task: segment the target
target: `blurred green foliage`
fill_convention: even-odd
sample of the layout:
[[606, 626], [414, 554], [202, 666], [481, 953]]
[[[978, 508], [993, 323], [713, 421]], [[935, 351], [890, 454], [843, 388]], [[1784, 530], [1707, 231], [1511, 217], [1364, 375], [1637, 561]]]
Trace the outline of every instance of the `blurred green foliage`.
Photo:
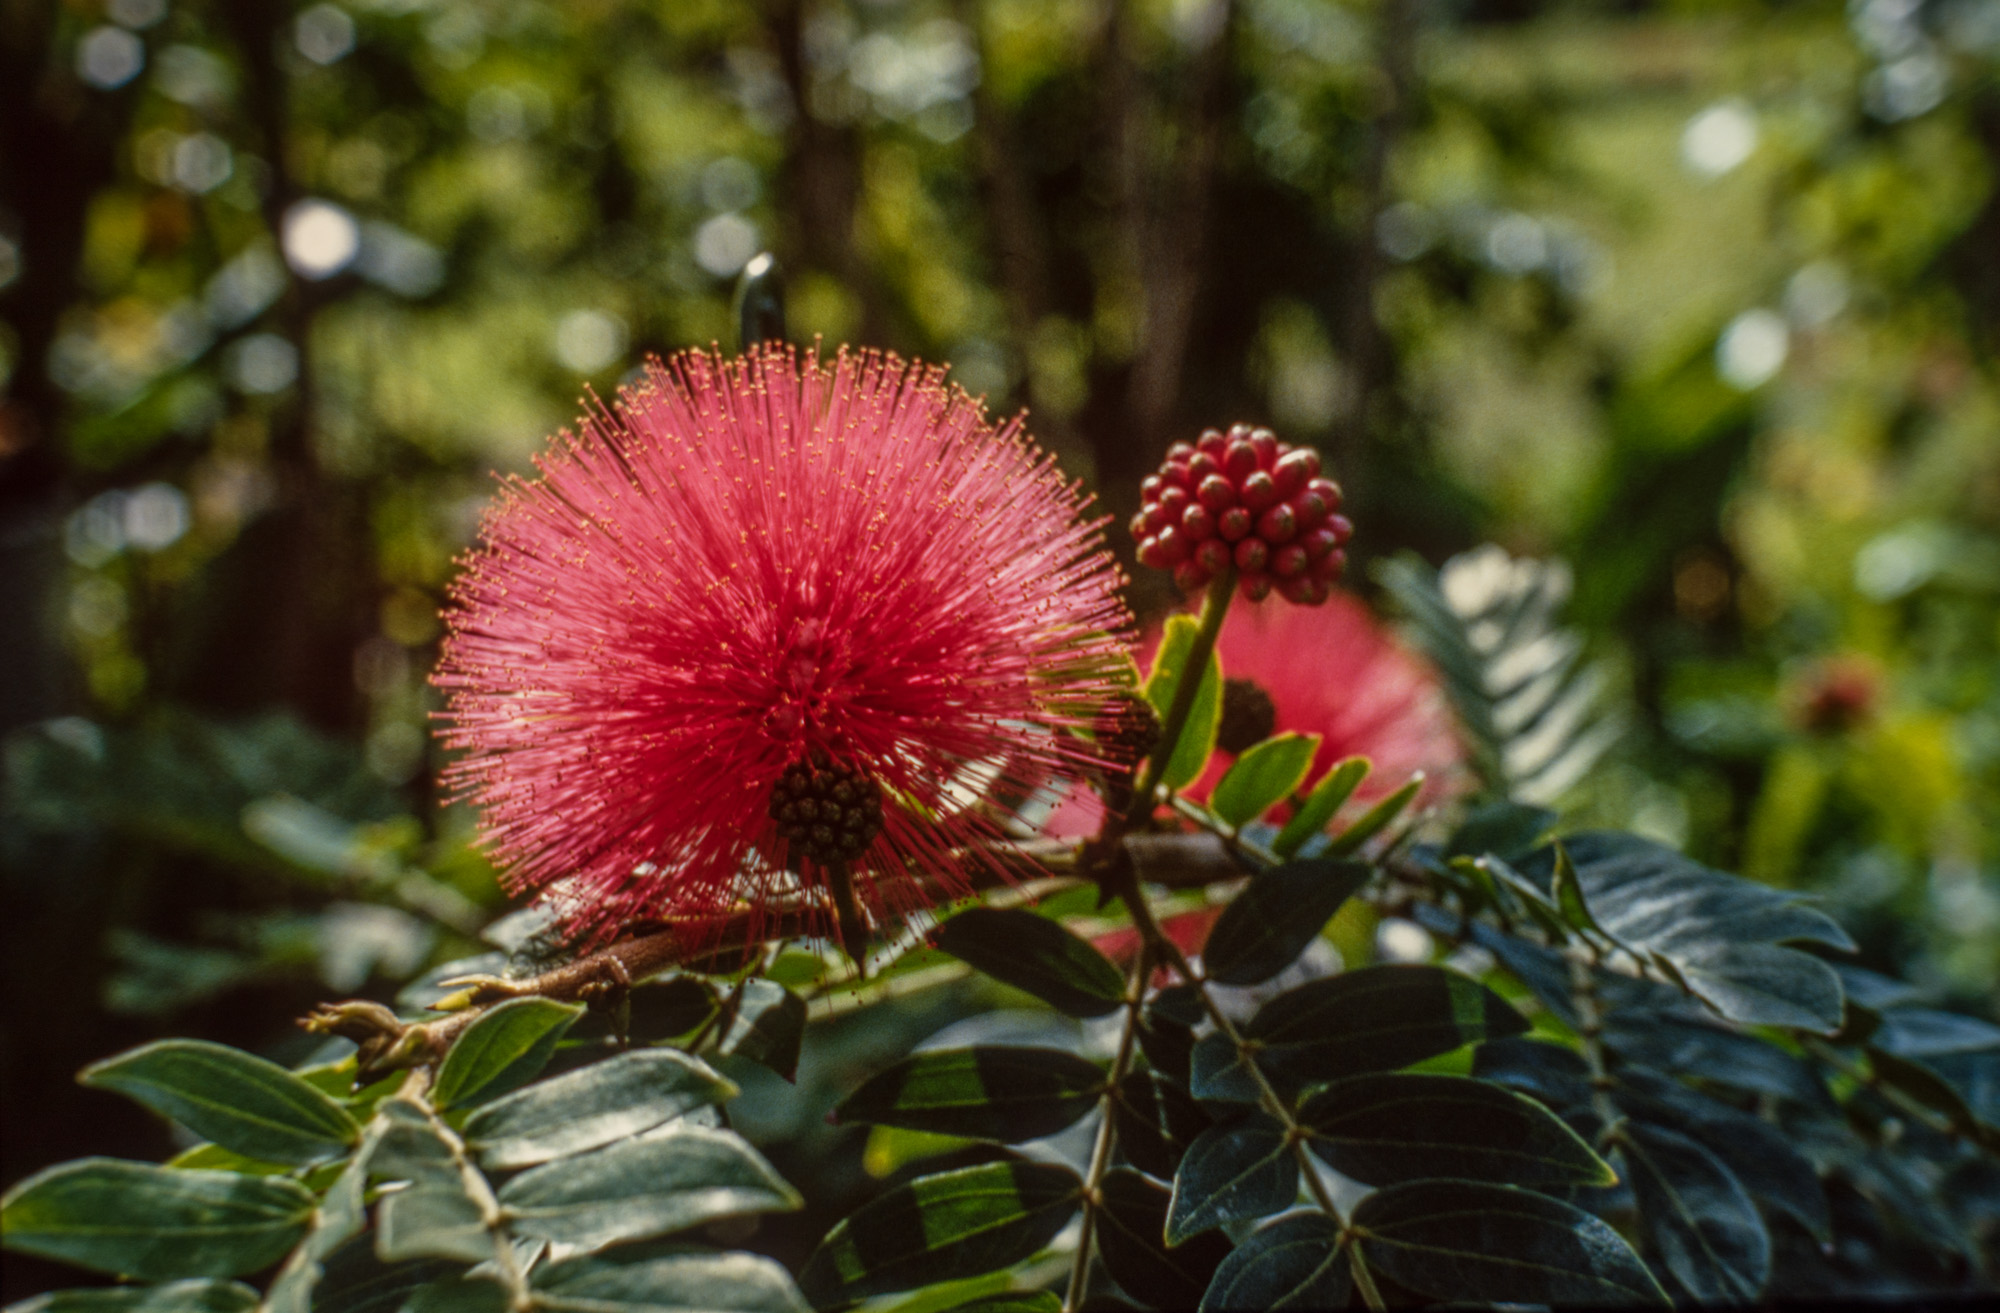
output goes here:
[[[1716, 1], [1619, 5], [1488, 0], [692, 0], [371, 0], [291, 6], [252, 0], [14, 0], [0, 9], [0, 665], [8, 951], [7, 1105], [47, 1107], [81, 1062], [174, 1025], [264, 1046], [314, 997], [386, 984], [464, 950], [502, 900], [467, 842], [471, 818], [438, 806], [426, 720], [440, 602], [493, 483], [649, 353], [730, 340], [732, 279], [760, 248], [783, 262], [792, 335], [942, 358], [998, 411], [1029, 406], [1033, 429], [1121, 520], [1164, 445], [1207, 424], [1252, 417], [1320, 447], [1347, 488], [1363, 557], [1409, 548], [1436, 560], [1487, 539], [1573, 568], [1572, 621], [1629, 706], [1627, 736], [1563, 801], [1570, 821], [1627, 826], [1764, 881], [1826, 892], [1876, 962], [1991, 1014], [2000, 966], [2000, 550], [2000, 0]], [[102, 1142], [102, 1102], [8, 1143], [5, 1178]], [[1162, 581], [1140, 578], [1137, 602], [1165, 606]]]

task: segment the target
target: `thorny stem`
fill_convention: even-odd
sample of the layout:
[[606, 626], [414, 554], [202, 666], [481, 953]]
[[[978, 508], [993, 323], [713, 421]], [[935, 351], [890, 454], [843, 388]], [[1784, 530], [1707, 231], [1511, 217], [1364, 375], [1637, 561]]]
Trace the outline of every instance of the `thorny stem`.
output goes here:
[[1181, 737], [1210, 660], [1237, 581], [1233, 564], [1212, 580], [1205, 595], [1196, 633], [1173, 698], [1163, 719], [1160, 741], [1134, 785], [1131, 803], [1123, 816], [1112, 818], [1098, 841], [1107, 848], [1114, 847], [1122, 835], [1148, 818], [1157, 804], [1155, 795]]
[[1143, 939], [1128, 978], [1125, 1002], [1126, 1014], [1119, 1043], [1099, 1108], [1100, 1119], [1087, 1172], [1078, 1244], [1062, 1306], [1063, 1313], [1074, 1313], [1083, 1301], [1093, 1249], [1097, 1216], [1101, 1206], [1101, 1182], [1108, 1167], [1115, 1142], [1114, 1105], [1119, 1087], [1130, 1065], [1140, 1009], [1154, 955], [1151, 944]]

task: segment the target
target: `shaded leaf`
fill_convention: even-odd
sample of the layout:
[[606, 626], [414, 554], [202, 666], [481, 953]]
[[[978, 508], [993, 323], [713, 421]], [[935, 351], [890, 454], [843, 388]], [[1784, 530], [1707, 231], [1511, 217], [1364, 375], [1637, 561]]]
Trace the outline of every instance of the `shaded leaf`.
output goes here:
[[134, 1285], [50, 1291], [9, 1306], [6, 1313], [247, 1313], [258, 1306], [258, 1292], [237, 1282], [209, 1279], [193, 1279], [148, 1286]]
[[1105, 1075], [1097, 1065], [1059, 1049], [996, 1045], [922, 1052], [873, 1077], [834, 1109], [838, 1121], [882, 1124], [972, 1138], [1016, 1142], [1051, 1134], [1074, 1123], [1094, 1106], [1104, 1091]]
[[1547, 808], [1509, 801], [1500, 801], [1473, 808], [1446, 842], [1446, 856], [1494, 856], [1511, 859], [1531, 849], [1556, 821], [1558, 814]]
[[518, 1232], [584, 1248], [668, 1233], [721, 1217], [797, 1208], [801, 1199], [754, 1149], [733, 1132], [674, 1123], [642, 1139], [625, 1140], [601, 1150], [534, 1167], [508, 1181], [499, 1192], [500, 1202]]
[[1262, 1311], [1343, 1309], [1348, 1302], [1352, 1281], [1349, 1259], [1342, 1249], [1340, 1227], [1323, 1213], [1313, 1212], [1284, 1217], [1259, 1228], [1221, 1263], [1199, 1305], [1200, 1313], [1258, 1313]]
[[385, 1196], [379, 1206], [376, 1239], [378, 1257], [387, 1264], [422, 1258], [452, 1259], [470, 1263], [493, 1258], [495, 1241], [486, 1227], [479, 1205], [454, 1181], [426, 1181]]
[[1380, 1073], [1348, 1078], [1315, 1090], [1299, 1108], [1299, 1121], [1313, 1132], [1309, 1148], [1344, 1176], [1373, 1185], [1427, 1178], [1479, 1179], [1528, 1186], [1609, 1186], [1617, 1179], [1607, 1164], [1557, 1116], [1523, 1095], [1475, 1079], [1440, 1075]]
[[718, 1041], [718, 1052], [750, 1059], [770, 1069], [788, 1081], [794, 1081], [808, 1015], [805, 1001], [775, 982], [760, 978], [749, 978], [740, 983], [738, 999], [729, 1023]]
[[621, 1263], [595, 1257], [565, 1260], [539, 1269], [534, 1275], [537, 1308], [565, 1313], [615, 1313], [619, 1309], [652, 1313], [805, 1313], [807, 1305], [785, 1269], [767, 1257], [745, 1253], [715, 1253], [690, 1249]]
[[1258, 872], [1217, 918], [1203, 949], [1203, 968], [1211, 982], [1227, 985], [1246, 985], [1264, 982], [1293, 963], [1343, 903], [1368, 881], [1372, 868], [1358, 862], [1317, 859], [1290, 862]]
[[1612, 1009], [1605, 1022], [1602, 1041], [1618, 1058], [1665, 1072], [1673, 1072], [1732, 1088], [1787, 1099], [1805, 1106], [1831, 1110], [1833, 1101], [1818, 1073], [1806, 1063], [1767, 1041], [1726, 1029], [1697, 1014], [1621, 1007]]
[[1189, 1144], [1211, 1123], [1209, 1118], [1185, 1091], [1151, 1071], [1129, 1072], [1117, 1088], [1113, 1108], [1118, 1146], [1137, 1169], [1171, 1181]]
[[1164, 1309], [1190, 1308], [1200, 1300], [1218, 1266], [1233, 1248], [1221, 1233], [1205, 1234], [1169, 1249], [1163, 1236], [1171, 1203], [1168, 1189], [1129, 1169], [1113, 1169], [1102, 1181], [1102, 1209], [1098, 1218], [1098, 1243], [1104, 1266], [1125, 1293], [1147, 1305]]
[[624, 1053], [523, 1089], [476, 1109], [463, 1125], [466, 1139], [488, 1169], [519, 1168], [598, 1147], [662, 1124], [694, 1108], [725, 1102], [737, 1088], [698, 1059], [671, 1049], [651, 1049]]
[[473, 1275], [469, 1273], [451, 1277], [427, 1285], [416, 1291], [402, 1307], [400, 1313], [507, 1313], [510, 1303], [508, 1292], [491, 1274]]
[[1324, 830], [1369, 772], [1372, 764], [1364, 757], [1349, 757], [1335, 764], [1313, 787], [1303, 804], [1294, 813], [1271, 844], [1272, 851], [1282, 858], [1290, 859], [1311, 839]]
[[1126, 984], [1118, 969], [1095, 948], [1050, 919], [1021, 910], [974, 907], [946, 920], [933, 937], [934, 946], [988, 975], [1031, 994], [1067, 1015], [1086, 1018], [1106, 1015], [1123, 1005]]
[[[1181, 736], [1173, 748], [1161, 783], [1172, 789], [1182, 789], [1200, 777], [1215, 746], [1220, 723], [1222, 679], [1219, 660], [1212, 652], [1204, 669]], [[1141, 693], [1163, 720], [1167, 718], [1190, 659], [1200, 623], [1195, 616], [1177, 615], [1170, 617]]]
[[1559, 1113], [1588, 1103], [1592, 1096], [1589, 1067], [1578, 1053], [1556, 1044], [1522, 1037], [1507, 1037], [1482, 1043], [1474, 1051], [1473, 1076], [1531, 1095]]
[[288, 1178], [178, 1169], [106, 1158], [88, 1158], [52, 1166], [13, 1186], [0, 1201], [0, 1242], [9, 1250], [67, 1262], [98, 1271], [151, 1279], [236, 1275], [257, 1270], [279, 1259], [304, 1235], [317, 1201], [308, 1189]]
[[360, 1127], [336, 1101], [278, 1065], [225, 1045], [196, 1040], [171, 1039], [151, 1043], [84, 1068], [79, 1078], [86, 1085], [123, 1093], [229, 1150], [269, 1162], [306, 1165], [340, 1156], [358, 1143]]
[[1313, 1083], [1375, 1071], [1395, 1070], [1469, 1043], [1524, 1032], [1528, 1023], [1491, 991], [1463, 974], [1433, 965], [1378, 965], [1311, 982], [1278, 996], [1259, 1010], [1243, 1033], [1261, 1045], [1256, 1061], [1282, 1087], [1296, 1089]]
[[1770, 1236], [1746, 1189], [1720, 1158], [1692, 1139], [1670, 1129], [1640, 1121], [1627, 1121], [1618, 1132], [1619, 1151], [1627, 1167], [1626, 1174], [1639, 1206], [1641, 1230], [1667, 1272], [1692, 1298], [1705, 1302], [1745, 1302], [1760, 1294], [1771, 1270]]
[[1190, 1090], [1197, 1099], [1215, 1102], [1256, 1104], [1261, 1098], [1260, 1087], [1250, 1065], [1251, 1058], [1227, 1035], [1215, 1031], [1198, 1041], [1192, 1051]]
[[503, 1001], [467, 1027], [441, 1063], [432, 1091], [433, 1104], [441, 1109], [490, 1099], [508, 1093], [532, 1080], [547, 1062], [564, 1032], [584, 1011], [583, 1007], [558, 1003], [544, 998], [529, 997]]
[[1319, 736], [1286, 731], [1247, 749], [1229, 768], [1211, 792], [1208, 809], [1231, 826], [1239, 827], [1263, 814], [1270, 807], [1292, 795], [1305, 778], [1320, 743]]
[[1004, 1269], [1042, 1250], [1065, 1226], [1082, 1200], [1082, 1182], [1066, 1168], [1009, 1159], [920, 1178], [885, 1193], [837, 1225], [814, 1252], [800, 1277], [801, 1288], [815, 1308]]
[[363, 1236], [342, 1245], [324, 1259], [324, 1269], [313, 1293], [314, 1313], [396, 1313], [413, 1291], [461, 1272], [464, 1265], [447, 1260], [425, 1259], [385, 1265], [376, 1254], [372, 1238]]
[[1531, 1191], [1497, 1184], [1450, 1180], [1406, 1182], [1376, 1191], [1356, 1206], [1351, 1223], [1366, 1262], [1403, 1286], [1435, 1300], [1596, 1305], [1667, 1303], [1665, 1293], [1619, 1234], [1599, 1219], [1570, 1205]]
[[[1832, 1034], [1843, 1023], [1840, 978], [1829, 964], [1785, 944], [1804, 941], [1852, 950], [1852, 941], [1829, 916], [1800, 902], [1800, 893], [1772, 889], [1709, 868], [1659, 844], [1627, 834], [1591, 831], [1564, 839], [1582, 895], [1599, 926], [1622, 943], [1644, 951], [1723, 1016], [1740, 1023], [1791, 1026]], [[1551, 879], [1555, 860], [1552, 847], [1523, 860], [1521, 870], [1538, 881]]]
[[1290, 1206], [1298, 1195], [1298, 1160], [1283, 1124], [1261, 1110], [1209, 1127], [1190, 1145], [1175, 1176], [1166, 1229], [1166, 1242], [1176, 1246], [1207, 1230], [1230, 1221], [1267, 1216]]

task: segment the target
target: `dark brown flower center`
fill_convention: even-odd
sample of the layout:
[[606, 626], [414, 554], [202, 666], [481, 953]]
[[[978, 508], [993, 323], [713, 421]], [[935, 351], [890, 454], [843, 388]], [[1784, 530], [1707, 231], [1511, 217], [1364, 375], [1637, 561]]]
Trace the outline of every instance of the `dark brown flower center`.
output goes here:
[[788, 765], [773, 788], [768, 813], [795, 855], [806, 856], [824, 867], [856, 861], [882, 831], [883, 809], [881, 786], [853, 764], [835, 760], [821, 750]]

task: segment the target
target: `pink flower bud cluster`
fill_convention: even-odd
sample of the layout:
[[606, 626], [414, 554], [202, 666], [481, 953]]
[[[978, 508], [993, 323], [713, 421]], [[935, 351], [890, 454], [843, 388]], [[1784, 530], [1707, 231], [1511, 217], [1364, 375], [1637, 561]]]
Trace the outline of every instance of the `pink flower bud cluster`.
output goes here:
[[1317, 452], [1279, 441], [1270, 430], [1237, 424], [1228, 431], [1206, 430], [1194, 444], [1175, 443], [1161, 469], [1142, 483], [1143, 509], [1131, 522], [1142, 564], [1171, 571], [1184, 591], [1198, 591], [1233, 565], [1238, 572], [1240, 594], [1259, 602], [1275, 589], [1292, 602], [1316, 606], [1326, 601], [1345, 566], [1345, 547], [1354, 526], [1337, 512], [1343, 496], [1337, 484], [1321, 475]]

